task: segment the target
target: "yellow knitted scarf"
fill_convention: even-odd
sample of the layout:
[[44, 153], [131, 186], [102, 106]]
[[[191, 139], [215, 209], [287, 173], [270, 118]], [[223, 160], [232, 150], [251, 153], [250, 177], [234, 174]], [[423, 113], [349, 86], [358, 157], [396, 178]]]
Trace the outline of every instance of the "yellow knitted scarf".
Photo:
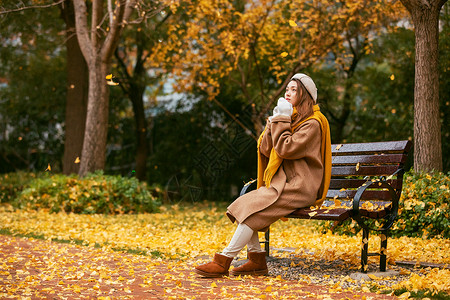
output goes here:
[[[321, 205], [326, 197], [331, 178], [331, 140], [329, 124], [325, 116], [321, 113], [318, 105], [314, 105], [313, 110], [314, 111], [313, 115], [300, 122], [300, 123], [291, 128], [292, 134], [298, 126], [311, 119], [316, 119], [320, 125], [322, 134], [321, 153], [324, 170], [324, 174], [319, 192], [319, 197], [316, 202], [316, 205]], [[266, 128], [259, 137], [257, 145], [258, 155], [258, 166], [257, 189], [265, 184], [269, 188], [271, 180], [284, 160], [279, 157], [274, 148], [272, 148], [267, 166], [268, 167], [264, 167], [263, 157], [259, 150], [262, 138], [267, 128]], [[296, 112], [294, 107], [294, 114]]]

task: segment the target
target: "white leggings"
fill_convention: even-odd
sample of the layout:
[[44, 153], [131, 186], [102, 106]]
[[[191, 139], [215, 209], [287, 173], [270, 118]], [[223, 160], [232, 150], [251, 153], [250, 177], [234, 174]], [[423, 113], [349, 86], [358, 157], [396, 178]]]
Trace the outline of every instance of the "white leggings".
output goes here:
[[253, 230], [248, 226], [244, 224], [238, 224], [235, 232], [228, 246], [222, 251], [222, 255], [230, 257], [236, 257], [241, 250], [247, 245], [248, 252], [261, 252], [261, 249], [258, 236], [258, 232]]

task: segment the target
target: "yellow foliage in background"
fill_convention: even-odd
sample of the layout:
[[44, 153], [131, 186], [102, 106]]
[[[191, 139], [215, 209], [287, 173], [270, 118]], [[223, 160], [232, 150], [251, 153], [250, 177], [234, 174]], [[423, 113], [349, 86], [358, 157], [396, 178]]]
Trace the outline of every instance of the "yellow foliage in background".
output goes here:
[[[166, 65], [169, 65], [176, 81], [174, 89], [179, 92], [192, 90], [195, 85], [206, 92], [211, 100], [219, 93], [220, 81], [237, 71], [237, 80], [245, 91], [250, 88], [251, 77], [257, 76], [260, 66], [264, 64], [264, 72], [268, 71], [274, 75], [280, 85], [294, 69], [301, 70], [312, 65], [332, 52], [336, 57], [336, 61], [343, 66], [352, 62], [347, 56], [348, 47], [346, 38], [355, 34], [367, 37], [366, 53], [371, 51], [370, 39], [377, 31], [384, 30], [405, 14], [406, 10], [397, 1], [379, 2], [369, 2], [358, 0], [349, 0], [342, 4], [330, 0], [314, 2], [306, 1], [295, 1], [289, 2], [264, 0], [248, 2], [242, 6], [230, 0], [202, 0], [197, 2], [185, 1], [179, 5], [172, 7], [172, 12], [184, 15], [188, 21], [180, 22], [175, 18], [168, 19], [169, 29], [167, 39], [155, 46], [147, 63], [164, 74]], [[171, 4], [172, 0], [163, 0]]]

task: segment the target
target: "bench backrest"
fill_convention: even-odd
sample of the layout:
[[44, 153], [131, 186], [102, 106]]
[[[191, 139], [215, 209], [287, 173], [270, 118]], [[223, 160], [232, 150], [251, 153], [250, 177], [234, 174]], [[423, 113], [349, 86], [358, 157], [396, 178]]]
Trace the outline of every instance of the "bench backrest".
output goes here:
[[[398, 196], [400, 196], [403, 182], [403, 166], [406, 161], [408, 153], [411, 147], [411, 142], [407, 140], [403, 141], [378, 142], [368, 143], [332, 144], [332, 176], [330, 186], [326, 197], [332, 199], [348, 200], [352, 199], [356, 193], [356, 189], [363, 184], [369, 179], [378, 179], [382, 176], [386, 177], [388, 182], [395, 190]], [[362, 200], [383, 200], [390, 199], [390, 195], [389, 191], [377, 188], [373, 185], [374, 187], [363, 194]], [[390, 176], [395, 173], [395, 176]]]

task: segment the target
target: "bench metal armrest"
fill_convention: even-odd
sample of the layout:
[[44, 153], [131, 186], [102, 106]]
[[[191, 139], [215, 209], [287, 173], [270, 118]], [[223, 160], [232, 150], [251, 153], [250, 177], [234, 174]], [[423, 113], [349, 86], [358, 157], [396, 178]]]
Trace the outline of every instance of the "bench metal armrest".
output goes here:
[[364, 223], [361, 217], [360, 210], [360, 200], [362, 196], [366, 189], [375, 184], [380, 188], [385, 188], [389, 190], [391, 197], [392, 207], [389, 211], [388, 215], [383, 218], [386, 219], [386, 223], [382, 227], [381, 229], [372, 229], [375, 230], [384, 231], [389, 229], [393, 224], [398, 214], [399, 198], [396, 192], [392, 186], [385, 180], [379, 180], [373, 181], [369, 180], [359, 187], [353, 199], [352, 218], [357, 221], [358, 225], [367, 230], [369, 230], [368, 226]]
[[[253, 180], [252, 180], [246, 183], [241, 190], [240, 195], [241, 196], [248, 192], [256, 188], [256, 182], [257, 180], [255, 179]], [[249, 189], [250, 187], [250, 190]]]

